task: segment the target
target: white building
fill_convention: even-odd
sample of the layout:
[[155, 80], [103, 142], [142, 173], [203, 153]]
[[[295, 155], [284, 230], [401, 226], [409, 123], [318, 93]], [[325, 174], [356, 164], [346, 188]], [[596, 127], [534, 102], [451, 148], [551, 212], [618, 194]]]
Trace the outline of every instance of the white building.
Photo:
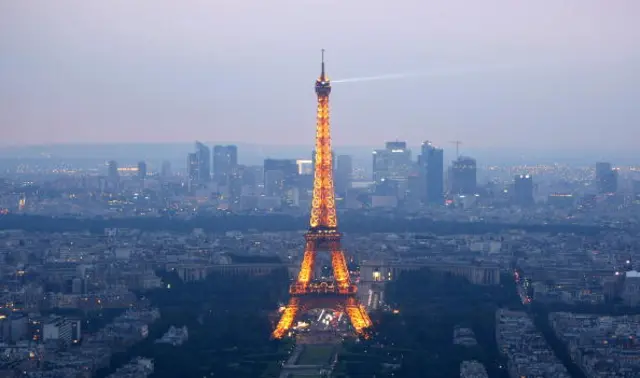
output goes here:
[[625, 277], [621, 296], [625, 303], [630, 306], [637, 306], [640, 302], [640, 272], [636, 271], [629, 271], [625, 273]]
[[43, 341], [52, 340], [61, 340], [71, 344], [72, 340], [72, 323], [63, 318], [57, 317], [52, 317], [45, 322], [43, 326]]

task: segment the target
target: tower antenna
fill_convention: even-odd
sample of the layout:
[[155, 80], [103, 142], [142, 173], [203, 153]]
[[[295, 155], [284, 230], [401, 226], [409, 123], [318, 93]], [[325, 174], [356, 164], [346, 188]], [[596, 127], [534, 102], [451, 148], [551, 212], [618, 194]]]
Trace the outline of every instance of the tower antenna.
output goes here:
[[459, 147], [462, 143], [462, 141], [458, 140], [454, 140], [456, 141], [450, 141], [450, 143], [455, 144], [456, 148], [456, 158], [458, 158], [460, 157], [459, 152]]
[[321, 77], [323, 81], [325, 77], [325, 66], [324, 57], [325, 49], [321, 49]]

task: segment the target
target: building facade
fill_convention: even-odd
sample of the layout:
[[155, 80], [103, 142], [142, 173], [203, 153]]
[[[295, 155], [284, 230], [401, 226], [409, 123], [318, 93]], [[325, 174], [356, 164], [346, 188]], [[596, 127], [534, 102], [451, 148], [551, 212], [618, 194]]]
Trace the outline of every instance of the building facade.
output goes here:
[[420, 160], [420, 171], [424, 186], [424, 202], [430, 204], [443, 204], [444, 184], [444, 168], [443, 149], [435, 147], [432, 143], [427, 141], [422, 144]]

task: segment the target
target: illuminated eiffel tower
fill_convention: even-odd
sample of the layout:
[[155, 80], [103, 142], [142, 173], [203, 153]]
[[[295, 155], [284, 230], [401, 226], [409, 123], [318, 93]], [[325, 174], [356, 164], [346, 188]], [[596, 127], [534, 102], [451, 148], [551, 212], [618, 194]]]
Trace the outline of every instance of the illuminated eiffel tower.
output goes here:
[[[322, 67], [320, 77], [316, 80], [315, 89], [317, 96], [317, 109], [315, 170], [312, 205], [309, 230], [305, 235], [305, 248], [303, 261], [297, 279], [291, 286], [289, 291], [291, 296], [272, 335], [275, 338], [282, 338], [289, 330], [300, 313], [315, 308], [332, 308], [346, 313], [356, 333], [367, 337], [372, 323], [364, 307], [356, 298], [357, 286], [351, 282], [344, 254], [341, 248], [341, 235], [338, 231], [334, 191], [331, 141], [329, 115], [329, 95], [331, 91], [330, 79], [325, 75], [324, 50], [322, 50]], [[313, 273], [317, 254], [323, 251], [330, 252], [334, 279], [330, 281], [314, 281]]]

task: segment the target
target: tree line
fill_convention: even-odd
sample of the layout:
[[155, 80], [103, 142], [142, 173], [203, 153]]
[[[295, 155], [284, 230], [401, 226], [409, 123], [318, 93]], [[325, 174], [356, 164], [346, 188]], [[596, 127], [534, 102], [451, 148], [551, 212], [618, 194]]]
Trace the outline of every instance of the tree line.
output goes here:
[[[105, 228], [116, 228], [139, 229], [143, 231], [156, 231], [163, 230], [189, 232], [197, 228], [210, 232], [242, 231], [275, 232], [303, 230], [308, 223], [307, 217], [278, 214], [250, 215], [230, 214], [211, 216], [198, 216], [188, 219], [183, 219], [170, 216], [151, 218], [134, 217], [126, 218], [100, 218], [54, 217], [34, 215], [23, 215], [9, 214], [0, 216], [0, 230], [18, 230], [48, 232], [82, 232], [103, 233]], [[510, 230], [520, 230], [536, 233], [569, 233], [587, 235], [593, 235], [609, 229], [605, 227], [569, 224], [531, 224], [484, 222], [468, 222], [438, 221], [428, 218], [406, 218], [348, 213], [340, 216], [340, 229], [344, 232], [362, 233], [395, 232], [433, 233], [437, 235], [498, 233]]]

